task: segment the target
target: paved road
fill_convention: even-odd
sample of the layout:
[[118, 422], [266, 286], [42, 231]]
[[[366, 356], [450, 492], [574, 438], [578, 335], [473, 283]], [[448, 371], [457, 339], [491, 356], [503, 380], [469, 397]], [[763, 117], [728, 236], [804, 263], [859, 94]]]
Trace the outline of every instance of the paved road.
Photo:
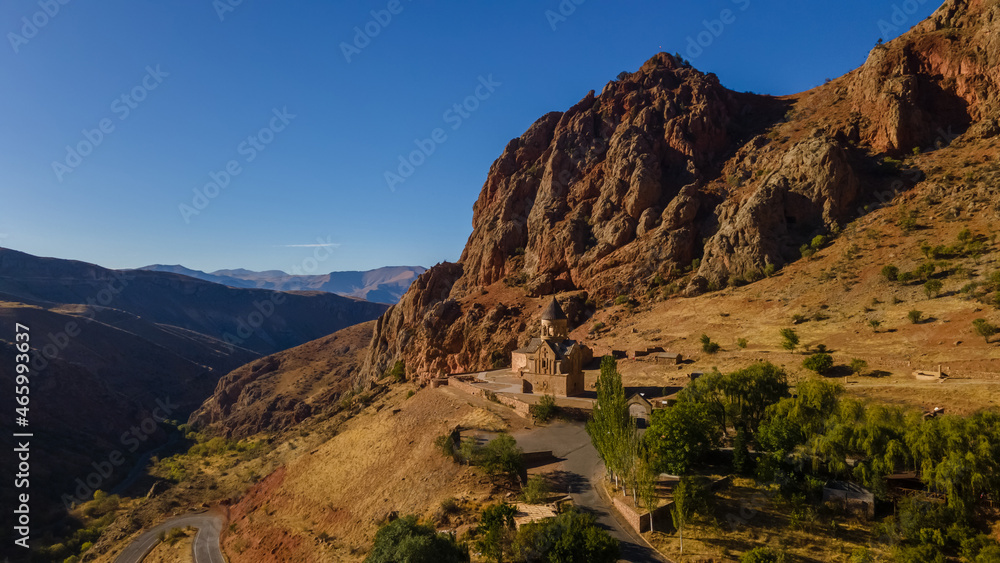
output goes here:
[[604, 471], [603, 465], [582, 423], [557, 422], [547, 426], [515, 434], [518, 444], [526, 451], [542, 451], [551, 450], [556, 457], [562, 459], [561, 472], [557, 473], [557, 486], [569, 492], [576, 505], [595, 514], [599, 523], [621, 542], [622, 561], [633, 563], [663, 563], [663, 559], [627, 526], [618, 522], [608, 504], [593, 485]]
[[195, 563], [227, 563], [221, 552], [219, 537], [224, 523], [224, 518], [220, 515], [212, 513], [197, 513], [172, 518], [143, 533], [134, 541], [116, 558], [115, 563], [140, 563], [152, 550], [159, 542], [159, 534], [170, 530], [174, 528], [191, 526], [198, 529], [193, 543], [193, 554]]

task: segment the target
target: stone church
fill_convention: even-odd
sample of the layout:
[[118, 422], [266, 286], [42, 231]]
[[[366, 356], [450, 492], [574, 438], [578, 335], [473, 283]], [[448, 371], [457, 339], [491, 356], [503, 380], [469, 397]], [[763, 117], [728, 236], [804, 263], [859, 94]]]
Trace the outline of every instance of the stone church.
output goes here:
[[522, 378], [524, 391], [529, 393], [550, 394], [561, 396], [575, 396], [583, 393], [585, 389], [583, 367], [592, 357], [591, 349], [568, 338], [568, 318], [554, 296], [541, 315], [541, 337], [532, 339], [526, 347], [516, 350], [512, 354], [512, 371]]

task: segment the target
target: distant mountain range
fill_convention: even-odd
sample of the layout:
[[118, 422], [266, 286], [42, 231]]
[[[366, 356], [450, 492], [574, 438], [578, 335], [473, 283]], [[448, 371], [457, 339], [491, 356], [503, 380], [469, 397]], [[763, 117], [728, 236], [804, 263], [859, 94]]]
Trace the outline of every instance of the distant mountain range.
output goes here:
[[[134, 457], [164, 439], [157, 425], [146, 427], [141, 441], [156, 435], [149, 443], [124, 448], [121, 435], [157, 412], [172, 419], [184, 420], [213, 393], [220, 377], [246, 363], [379, 317], [389, 306], [321, 291], [280, 292], [270, 289], [236, 288], [166, 272], [135, 270], [111, 270], [83, 262], [38, 257], [0, 247], [0, 359], [0, 384], [5, 389], [14, 389], [16, 345], [15, 322], [30, 330], [30, 431], [34, 431], [32, 477], [47, 484], [46, 491], [57, 496], [74, 490], [74, 477], [86, 478], [94, 463], [105, 459], [117, 449]], [[7, 450], [16, 427], [12, 416], [0, 417], [0, 448]], [[0, 396], [3, 412], [15, 412], [14, 395], [6, 392]], [[128, 471], [123, 466], [99, 486], [106, 490]], [[0, 498], [8, 498], [9, 485], [0, 485]], [[169, 414], [155, 408], [169, 403]]]
[[413, 281], [427, 269], [419, 266], [404, 266], [386, 267], [365, 271], [347, 271], [316, 275], [294, 275], [278, 270], [272, 270], [260, 272], [243, 269], [219, 270], [209, 273], [203, 271], [190, 269], [180, 265], [165, 265], [158, 264], [139, 268], [143, 270], [174, 273], [207, 281], [239, 288], [268, 289], [282, 291], [320, 291], [382, 303], [393, 304], [397, 303]]

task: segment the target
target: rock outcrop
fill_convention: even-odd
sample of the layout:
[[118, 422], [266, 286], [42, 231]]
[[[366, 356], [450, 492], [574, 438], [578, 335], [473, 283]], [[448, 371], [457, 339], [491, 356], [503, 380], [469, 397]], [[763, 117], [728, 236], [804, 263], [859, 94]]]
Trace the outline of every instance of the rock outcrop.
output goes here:
[[921, 172], [901, 169], [900, 154], [942, 147], [960, 137], [998, 135], [997, 108], [1000, 8], [995, 0], [949, 0], [929, 19], [895, 41], [876, 47], [860, 69], [808, 92], [784, 98], [734, 92], [723, 87], [714, 75], [701, 73], [678, 57], [659, 53], [634, 73], [623, 73], [597, 96], [593, 91], [566, 112], [545, 115], [509, 144], [492, 166], [473, 211], [473, 231], [458, 264], [441, 264], [422, 275], [403, 299], [378, 321], [363, 372], [369, 376], [379, 374], [398, 358], [420, 373], [488, 368], [526, 338], [539, 295], [572, 292], [583, 310], [620, 295], [643, 296], [664, 284], [678, 285], [693, 293], [751, 279], [799, 257], [799, 246], [817, 235], [838, 230], [879, 195], [920, 177]]

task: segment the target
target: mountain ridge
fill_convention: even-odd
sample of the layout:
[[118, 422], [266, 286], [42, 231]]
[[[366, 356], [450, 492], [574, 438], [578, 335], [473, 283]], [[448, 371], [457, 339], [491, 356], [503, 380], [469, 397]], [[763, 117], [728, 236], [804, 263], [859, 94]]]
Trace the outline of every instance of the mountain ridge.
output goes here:
[[321, 291], [380, 303], [395, 304], [414, 279], [427, 269], [420, 266], [391, 266], [362, 271], [341, 271], [313, 275], [289, 274], [281, 270], [255, 271], [244, 269], [225, 269], [208, 272], [190, 269], [180, 265], [152, 264], [138, 270], [168, 272], [234, 287], [268, 289], [283, 291]]

